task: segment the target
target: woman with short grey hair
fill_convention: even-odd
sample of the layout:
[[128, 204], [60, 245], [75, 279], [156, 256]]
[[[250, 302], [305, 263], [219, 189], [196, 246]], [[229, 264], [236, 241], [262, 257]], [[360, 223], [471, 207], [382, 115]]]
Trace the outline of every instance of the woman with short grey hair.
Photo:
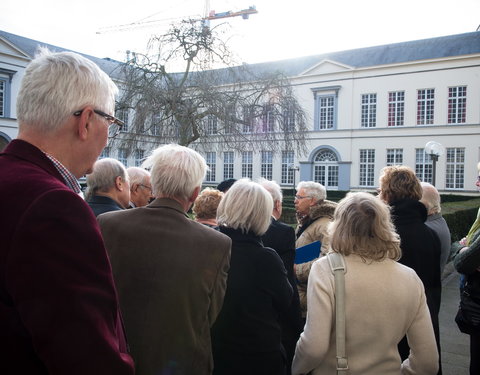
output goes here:
[[231, 260], [226, 292], [223, 307], [212, 329], [212, 342], [214, 362], [214, 375], [284, 375], [286, 371], [285, 357], [281, 339], [281, 330], [278, 320], [279, 316], [288, 312], [293, 293], [282, 260], [273, 249], [263, 247], [261, 237], [268, 229], [273, 206], [272, 198], [269, 192], [258, 184], [245, 178], [236, 182], [226, 193], [217, 210], [217, 220], [220, 231], [232, 239]]

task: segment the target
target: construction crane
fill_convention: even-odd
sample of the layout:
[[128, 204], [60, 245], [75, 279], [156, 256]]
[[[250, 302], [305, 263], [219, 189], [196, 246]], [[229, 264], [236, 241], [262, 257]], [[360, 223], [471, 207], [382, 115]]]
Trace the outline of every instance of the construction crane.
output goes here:
[[207, 20], [215, 20], [224, 18], [240, 16], [244, 19], [248, 19], [249, 15], [258, 13], [255, 6], [250, 6], [248, 9], [244, 9], [236, 12], [230, 11], [225, 12], [217, 13], [213, 10], [209, 12], [208, 16], [207, 16], [202, 19]]
[[[254, 5], [249, 7], [249, 8], [237, 11], [229, 11], [217, 13], [213, 10], [209, 11], [209, 1], [207, 0], [206, 3], [205, 16], [197, 20], [204, 23], [204, 25], [208, 27], [211, 20], [216, 20], [225, 18], [236, 17], [240, 16], [244, 19], [248, 19], [250, 15], [258, 13]], [[174, 20], [173, 18], [169, 18], [171, 19], [154, 20], [134, 22], [132, 23], [120, 25], [104, 27], [95, 32], [96, 34], [100, 34], [117, 31], [122, 31], [131, 29], [151, 27], [163, 23]]]

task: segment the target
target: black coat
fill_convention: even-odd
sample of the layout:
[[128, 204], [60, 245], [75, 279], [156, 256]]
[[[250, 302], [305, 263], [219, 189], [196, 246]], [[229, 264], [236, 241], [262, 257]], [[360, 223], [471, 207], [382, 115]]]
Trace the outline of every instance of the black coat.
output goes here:
[[[282, 331], [282, 342], [286, 352], [287, 358], [287, 362], [290, 368], [294, 356], [296, 344], [303, 329], [303, 323], [301, 315], [299, 298], [294, 271], [294, 264], [296, 248], [295, 247], [295, 232], [293, 227], [272, 218], [271, 224], [266, 233], [262, 236], [262, 240], [265, 247], [269, 247], [275, 250], [283, 261], [287, 274], [288, 278], [293, 290], [293, 301], [287, 314], [281, 316], [280, 323]], [[286, 373], [290, 373], [289, 368]]]
[[247, 374], [252, 375], [256, 374], [271, 375], [283, 374], [285, 370], [285, 360], [281, 337], [281, 330], [279, 322], [279, 315], [287, 314], [291, 304], [293, 292], [281, 259], [276, 252], [269, 248], [263, 247], [260, 237], [251, 233], [245, 234], [240, 231], [229, 228], [219, 227], [220, 231], [232, 239], [232, 248], [230, 266], [227, 282], [227, 287], [222, 309], [212, 329], [212, 340], [214, 363], [214, 374]]
[[109, 197], [105, 196], [93, 195], [87, 202], [96, 216], [106, 212], [121, 210], [123, 209], [116, 201]]
[[[438, 317], [441, 299], [441, 279], [440, 268], [441, 246], [440, 241], [436, 233], [425, 224], [427, 216], [427, 211], [424, 205], [420, 201], [409, 199], [403, 199], [391, 203], [393, 222], [400, 237], [401, 243], [402, 256], [399, 262], [415, 270], [417, 274], [424, 284], [427, 302], [429, 308], [438, 348], [439, 346], [439, 322]], [[407, 347], [404, 347], [401, 351], [402, 360], [408, 356]]]

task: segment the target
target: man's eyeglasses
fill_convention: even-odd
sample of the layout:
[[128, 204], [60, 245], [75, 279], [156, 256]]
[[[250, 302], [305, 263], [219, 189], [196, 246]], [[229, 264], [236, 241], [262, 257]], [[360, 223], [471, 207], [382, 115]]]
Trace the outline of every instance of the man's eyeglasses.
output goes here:
[[[92, 110], [98, 115], [104, 118], [108, 121], [109, 125], [109, 137], [114, 137], [118, 135], [124, 125], [125, 125], [123, 121], [113, 116], [107, 114], [97, 109]], [[75, 116], [79, 116], [82, 114], [83, 110], [84, 109], [76, 111], [72, 114]]]
[[311, 196], [307, 196], [295, 195], [295, 199], [299, 200], [307, 198], [311, 198]]
[[147, 189], [151, 192], [152, 192], [152, 187], [147, 185], [142, 184], [138, 184], [138, 186], [141, 186]]

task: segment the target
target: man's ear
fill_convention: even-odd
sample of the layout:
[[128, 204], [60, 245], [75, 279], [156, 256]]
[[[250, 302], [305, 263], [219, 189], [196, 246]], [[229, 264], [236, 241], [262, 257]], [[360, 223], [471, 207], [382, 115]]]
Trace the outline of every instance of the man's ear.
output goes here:
[[117, 190], [122, 191], [126, 188], [126, 184], [124, 179], [120, 176], [117, 176], [115, 179], [115, 186]]
[[77, 133], [81, 140], [84, 141], [88, 138], [89, 133], [91, 129], [94, 113], [92, 108], [88, 106], [83, 109], [83, 110], [79, 116], [75, 116], [77, 117], [76, 127]]

